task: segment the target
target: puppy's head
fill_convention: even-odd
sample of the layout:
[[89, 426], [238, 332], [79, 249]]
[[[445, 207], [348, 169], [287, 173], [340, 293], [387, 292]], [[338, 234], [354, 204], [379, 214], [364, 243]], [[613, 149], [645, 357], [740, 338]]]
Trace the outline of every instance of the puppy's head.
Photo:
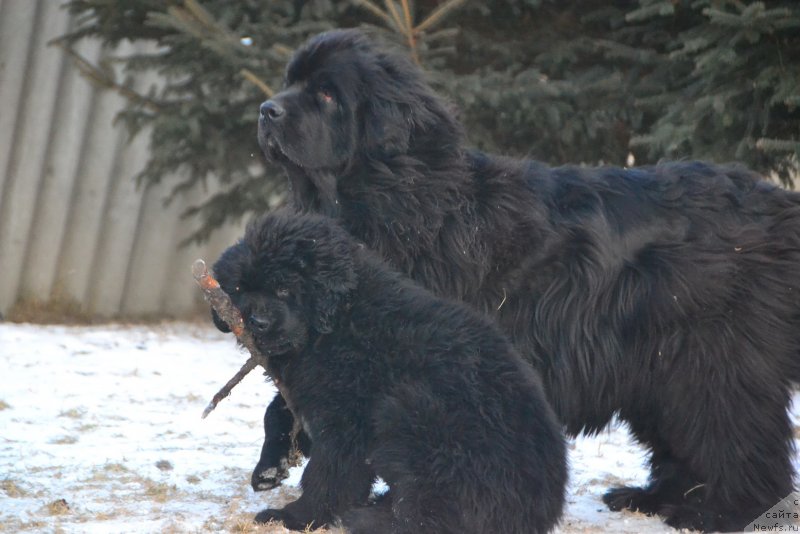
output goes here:
[[[323, 334], [333, 331], [338, 312], [347, 306], [349, 292], [357, 285], [353, 259], [353, 243], [345, 231], [329, 219], [311, 215], [296, 215], [283, 211], [261, 217], [250, 223], [242, 240], [225, 251], [213, 267], [214, 274], [241, 313], [259, 348], [265, 355], [300, 351], [306, 344], [312, 331]], [[227, 331], [227, 326], [214, 314], [214, 322], [222, 331]]]

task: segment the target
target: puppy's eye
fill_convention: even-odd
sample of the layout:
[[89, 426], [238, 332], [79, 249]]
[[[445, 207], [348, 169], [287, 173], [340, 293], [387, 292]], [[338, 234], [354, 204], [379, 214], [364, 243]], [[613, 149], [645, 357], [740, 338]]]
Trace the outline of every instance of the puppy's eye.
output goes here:
[[288, 289], [286, 288], [281, 287], [276, 290], [276, 296], [281, 299], [285, 299], [289, 297], [290, 293]]

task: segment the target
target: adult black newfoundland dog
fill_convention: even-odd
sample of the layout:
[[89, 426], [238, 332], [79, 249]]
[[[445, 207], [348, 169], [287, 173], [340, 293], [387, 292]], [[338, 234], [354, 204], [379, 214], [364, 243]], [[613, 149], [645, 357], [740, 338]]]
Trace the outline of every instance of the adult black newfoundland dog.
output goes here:
[[[257, 515], [257, 521], [280, 520], [291, 529], [317, 528], [340, 516], [351, 533], [545, 533], [557, 523], [563, 506], [566, 477], [566, 450], [561, 428], [546, 399], [538, 376], [488, 320], [461, 304], [439, 298], [393, 271], [329, 219], [318, 216], [293, 216], [281, 213], [263, 217], [249, 226], [242, 241], [225, 251], [213, 268], [220, 283], [243, 315], [261, 353], [268, 357], [268, 373], [278, 384], [312, 442], [309, 462], [302, 476], [302, 496], [282, 509], [267, 509]], [[366, 505], [375, 475], [382, 477], [391, 489], [377, 504]], [[228, 327], [215, 316], [216, 325], [225, 332]]]
[[[629, 509], [662, 515], [670, 526], [708, 530], [738, 530], [793, 490], [792, 427], [787, 413], [791, 384], [800, 378], [800, 194], [782, 190], [741, 167], [682, 162], [630, 169], [565, 167], [551, 168], [535, 161], [508, 159], [467, 150], [459, 123], [410, 61], [374, 43], [357, 31], [336, 31], [317, 36], [296, 52], [287, 69], [284, 89], [260, 107], [259, 141], [267, 158], [282, 165], [288, 173], [292, 203], [297, 210], [327, 213], [395, 266], [437, 294], [460, 300], [493, 317], [541, 374], [550, 401], [569, 434], [598, 432], [617, 414], [650, 451], [651, 477], [647, 486], [610, 489], [603, 499], [612, 510]], [[270, 486], [285, 451], [286, 418], [277, 417], [284, 405], [278, 398], [267, 414], [267, 437], [253, 486]]]

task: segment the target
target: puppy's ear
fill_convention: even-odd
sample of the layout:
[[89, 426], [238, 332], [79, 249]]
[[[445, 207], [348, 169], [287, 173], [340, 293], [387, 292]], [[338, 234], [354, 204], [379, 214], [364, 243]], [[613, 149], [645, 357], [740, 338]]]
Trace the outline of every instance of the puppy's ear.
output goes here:
[[294, 244], [292, 257], [296, 267], [301, 273], [306, 274], [314, 267], [315, 261], [315, 250], [316, 239], [298, 239]]
[[311, 318], [311, 326], [318, 332], [324, 334], [332, 332], [336, 323], [336, 316], [349, 308], [352, 290], [356, 287], [356, 274], [352, 256], [348, 255], [337, 255], [336, 262], [328, 265], [317, 265], [315, 269], [313, 289], [313, 310]]
[[322, 334], [327, 334], [332, 332], [334, 327], [336, 314], [340, 311], [340, 306], [347, 304], [346, 294], [338, 292], [329, 292], [326, 294], [320, 295], [316, 298], [315, 307], [315, 312], [312, 318], [311, 326], [318, 332]]
[[227, 323], [222, 320], [218, 315], [215, 310], [211, 310], [212, 319], [215, 325], [221, 332], [226, 333], [230, 333], [231, 331]]

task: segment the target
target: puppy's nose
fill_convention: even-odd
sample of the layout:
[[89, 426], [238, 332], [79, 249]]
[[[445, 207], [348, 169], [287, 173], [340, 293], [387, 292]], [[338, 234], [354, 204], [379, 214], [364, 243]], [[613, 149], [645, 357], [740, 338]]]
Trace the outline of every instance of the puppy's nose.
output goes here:
[[257, 332], [264, 332], [270, 329], [272, 322], [269, 317], [254, 314], [250, 316], [248, 322], [250, 327], [252, 331]]
[[268, 100], [261, 104], [260, 109], [260, 113], [263, 118], [269, 120], [273, 121], [277, 121], [281, 119], [285, 113], [285, 109], [276, 102], [272, 100]]

